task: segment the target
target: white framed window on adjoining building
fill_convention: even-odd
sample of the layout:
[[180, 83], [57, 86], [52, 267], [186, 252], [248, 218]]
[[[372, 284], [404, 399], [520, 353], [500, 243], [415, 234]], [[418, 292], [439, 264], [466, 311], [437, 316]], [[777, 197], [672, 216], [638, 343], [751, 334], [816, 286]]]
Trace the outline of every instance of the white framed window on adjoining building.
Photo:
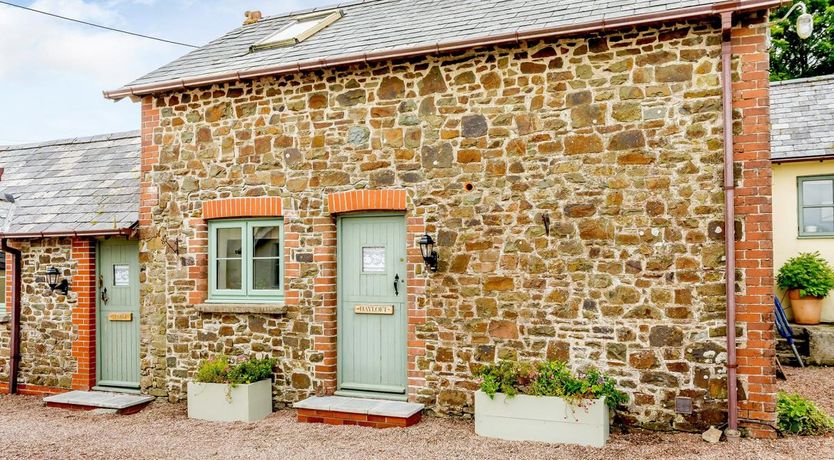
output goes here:
[[824, 176], [814, 176], [798, 177], [798, 209], [799, 237], [834, 237], [834, 175], [826, 175]]

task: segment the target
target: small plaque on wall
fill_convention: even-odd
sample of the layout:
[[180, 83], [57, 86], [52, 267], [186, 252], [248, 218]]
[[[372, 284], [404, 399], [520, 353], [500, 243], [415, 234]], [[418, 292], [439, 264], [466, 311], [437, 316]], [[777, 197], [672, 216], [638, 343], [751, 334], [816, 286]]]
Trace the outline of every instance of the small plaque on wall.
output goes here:
[[394, 312], [394, 305], [380, 305], [360, 304], [356, 304], [353, 311], [357, 314], [385, 315], [392, 315]]
[[108, 314], [108, 321], [132, 321], [132, 312], [113, 312]]

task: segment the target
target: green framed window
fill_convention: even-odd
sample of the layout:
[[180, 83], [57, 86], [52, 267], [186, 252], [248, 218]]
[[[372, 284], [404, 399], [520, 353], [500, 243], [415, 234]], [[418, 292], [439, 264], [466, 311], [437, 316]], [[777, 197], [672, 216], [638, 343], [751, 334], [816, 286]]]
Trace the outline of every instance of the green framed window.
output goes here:
[[834, 175], [826, 176], [811, 176], [798, 178], [798, 208], [799, 236], [811, 237], [834, 236]]
[[244, 219], [240, 220], [219, 220], [209, 221], [209, 301], [262, 302], [283, 301], [284, 292], [283, 261], [283, 222], [279, 219]]

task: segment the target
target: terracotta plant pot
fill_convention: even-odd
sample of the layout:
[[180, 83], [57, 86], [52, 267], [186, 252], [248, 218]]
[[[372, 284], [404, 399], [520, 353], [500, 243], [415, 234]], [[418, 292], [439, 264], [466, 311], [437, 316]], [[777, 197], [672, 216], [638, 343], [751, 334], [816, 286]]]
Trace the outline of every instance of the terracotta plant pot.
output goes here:
[[807, 296], [803, 297], [799, 295], [799, 290], [789, 290], [789, 297], [791, 301], [791, 307], [795, 324], [814, 325], [820, 323], [823, 298]]

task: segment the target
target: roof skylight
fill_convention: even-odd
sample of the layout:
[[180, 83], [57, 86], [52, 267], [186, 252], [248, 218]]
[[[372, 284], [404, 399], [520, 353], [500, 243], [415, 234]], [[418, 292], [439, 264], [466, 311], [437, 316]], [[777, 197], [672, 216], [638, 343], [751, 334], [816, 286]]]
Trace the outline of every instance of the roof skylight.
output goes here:
[[343, 16], [341, 10], [331, 10], [295, 16], [292, 21], [277, 32], [256, 43], [251, 47], [253, 51], [256, 50], [290, 46], [297, 44], [305, 40], [331, 24]]

